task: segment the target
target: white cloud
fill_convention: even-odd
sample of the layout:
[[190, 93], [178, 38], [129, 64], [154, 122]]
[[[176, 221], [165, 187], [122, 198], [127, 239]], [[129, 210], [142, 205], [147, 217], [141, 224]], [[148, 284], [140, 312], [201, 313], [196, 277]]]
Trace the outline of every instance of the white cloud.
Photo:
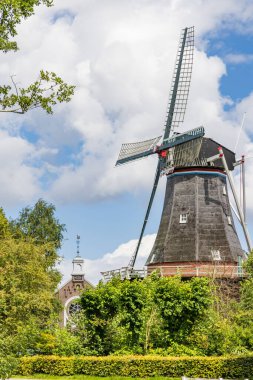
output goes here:
[[5, 204], [12, 205], [14, 198], [16, 202], [29, 202], [40, 191], [37, 180], [39, 176], [39, 170], [29, 165], [29, 161], [31, 160], [34, 153], [34, 147], [25, 140], [18, 137], [11, 137], [5, 131], [0, 131], [0, 198], [5, 201]]
[[[84, 201], [110, 197], [125, 191], [138, 191], [151, 186], [156, 160], [151, 159], [117, 169], [113, 168], [121, 143], [149, 138], [161, 134], [180, 29], [186, 25], [195, 24], [196, 28], [198, 49], [195, 55], [193, 79], [184, 130], [204, 124], [209, 136], [226, 143], [232, 149], [239, 126], [237, 108], [235, 113], [224, 113], [223, 104], [231, 100], [220, 97], [219, 86], [220, 78], [226, 74], [226, 67], [220, 58], [207, 56], [203, 50], [205, 34], [209, 32], [215, 33], [224, 28], [250, 29], [252, 5], [246, 0], [196, 0], [190, 1], [140, 0], [132, 1], [126, 0], [88, 1], [78, 0], [56, 0], [53, 8], [40, 7], [36, 15], [25, 21], [19, 27], [19, 53], [3, 55], [0, 66], [0, 78], [3, 82], [8, 74], [17, 74], [17, 79], [25, 85], [35, 78], [41, 68], [54, 70], [66, 80], [76, 84], [76, 93], [71, 104], [58, 106], [54, 117], [48, 117], [34, 111], [24, 119], [8, 118], [8, 127], [15, 130], [17, 135], [20, 128], [27, 128], [38, 134], [38, 141], [33, 144], [44, 162], [39, 171], [22, 159], [21, 168], [30, 174], [25, 177], [28, 194], [41, 193], [38, 180], [49, 170], [54, 173], [47, 196], [63, 202]], [[62, 147], [75, 145], [82, 143], [79, 151], [72, 155], [79, 164], [53, 162], [52, 157], [60, 153]], [[241, 140], [246, 147], [250, 142], [246, 128]], [[14, 201], [20, 198], [20, 190], [8, 194]], [[251, 99], [242, 103], [245, 110], [251, 109]], [[37, 165], [38, 157], [34, 157], [33, 166]], [[0, 172], [0, 182], [4, 180]]]
[[228, 63], [236, 64], [249, 63], [253, 61], [253, 54], [227, 54], [225, 57], [225, 62]]
[[[85, 273], [85, 278], [93, 284], [96, 284], [102, 277], [100, 272], [115, 269], [119, 269], [122, 267], [126, 267], [128, 264], [137, 244], [137, 240], [130, 240], [129, 242], [122, 244], [111, 253], [107, 253], [100, 258], [95, 260], [85, 259], [85, 253], [84, 255], [85, 263], [84, 267]], [[151, 250], [155, 240], [156, 234], [144, 236], [138, 255], [135, 267], [137, 269], [142, 269], [146, 261]], [[58, 268], [63, 275], [62, 284], [70, 278], [71, 278], [72, 266], [72, 261], [70, 260], [64, 259], [61, 263]]]

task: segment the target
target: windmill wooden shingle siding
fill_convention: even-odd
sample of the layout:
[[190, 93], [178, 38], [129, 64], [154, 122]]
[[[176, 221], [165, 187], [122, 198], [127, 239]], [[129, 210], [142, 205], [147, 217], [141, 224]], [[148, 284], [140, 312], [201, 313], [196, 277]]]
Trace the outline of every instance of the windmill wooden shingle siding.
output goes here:
[[[236, 231], [229, 202], [226, 178], [221, 160], [215, 162], [215, 167], [211, 165], [178, 167], [171, 173], [167, 175], [167, 184], [163, 210], [159, 230], [152, 250], [147, 261], [148, 273], [159, 268], [163, 275], [172, 275], [178, 273], [186, 277], [196, 275], [210, 275], [214, 274], [219, 277], [233, 277], [238, 275], [238, 265], [243, 257], [243, 252]], [[207, 158], [217, 153], [218, 143], [210, 139], [203, 138], [197, 161], [205, 163]], [[224, 154], [231, 170], [235, 159], [234, 153], [223, 147]]]

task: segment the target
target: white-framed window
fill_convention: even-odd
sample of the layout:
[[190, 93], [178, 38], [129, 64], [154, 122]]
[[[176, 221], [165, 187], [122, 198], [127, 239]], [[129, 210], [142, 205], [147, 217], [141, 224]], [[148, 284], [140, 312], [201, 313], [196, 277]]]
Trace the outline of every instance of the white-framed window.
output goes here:
[[76, 314], [81, 311], [81, 306], [77, 303], [73, 303], [75, 302], [71, 303], [70, 304], [68, 308], [68, 315], [71, 316], [72, 316]]
[[227, 192], [225, 184], [223, 187], [223, 195], [227, 195]]
[[184, 214], [180, 214], [180, 222], [179, 220], [180, 224], [186, 224], [187, 222], [188, 215], [185, 213]]
[[228, 215], [227, 218], [229, 226], [230, 225], [232, 225], [232, 221], [231, 216]]
[[152, 256], [151, 261], [150, 259], [150, 263], [154, 263], [153, 262], [155, 258], [155, 252]]
[[212, 257], [214, 261], [220, 261], [221, 259], [220, 251], [218, 250], [211, 250]]

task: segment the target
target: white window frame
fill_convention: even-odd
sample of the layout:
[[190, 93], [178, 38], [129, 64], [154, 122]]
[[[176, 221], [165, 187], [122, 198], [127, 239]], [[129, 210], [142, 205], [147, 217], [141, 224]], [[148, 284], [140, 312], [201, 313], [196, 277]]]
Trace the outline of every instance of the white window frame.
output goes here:
[[220, 250], [218, 250], [212, 249], [211, 252], [213, 261], [221, 261], [221, 259]]
[[232, 225], [232, 220], [230, 215], [227, 216], [228, 224], [231, 225]]
[[184, 214], [180, 214], [180, 218], [179, 223], [182, 224], [186, 224], [188, 220], [188, 214], [186, 213], [182, 213]]
[[223, 187], [223, 195], [227, 195], [227, 192], [225, 184]]

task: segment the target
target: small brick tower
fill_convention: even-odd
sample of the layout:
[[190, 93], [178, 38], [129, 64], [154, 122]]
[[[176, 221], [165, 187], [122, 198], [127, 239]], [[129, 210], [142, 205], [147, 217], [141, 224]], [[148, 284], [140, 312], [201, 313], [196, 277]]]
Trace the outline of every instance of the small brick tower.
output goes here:
[[65, 327], [72, 313], [76, 312], [79, 306], [75, 304], [74, 301], [79, 298], [80, 294], [87, 288], [93, 287], [94, 286], [85, 279], [84, 266], [84, 259], [80, 256], [79, 247], [80, 241], [80, 237], [81, 236], [77, 235], [77, 252], [76, 257], [72, 260], [73, 268], [71, 278], [57, 291], [56, 296], [59, 300], [63, 308], [59, 316], [59, 323], [61, 327]]

